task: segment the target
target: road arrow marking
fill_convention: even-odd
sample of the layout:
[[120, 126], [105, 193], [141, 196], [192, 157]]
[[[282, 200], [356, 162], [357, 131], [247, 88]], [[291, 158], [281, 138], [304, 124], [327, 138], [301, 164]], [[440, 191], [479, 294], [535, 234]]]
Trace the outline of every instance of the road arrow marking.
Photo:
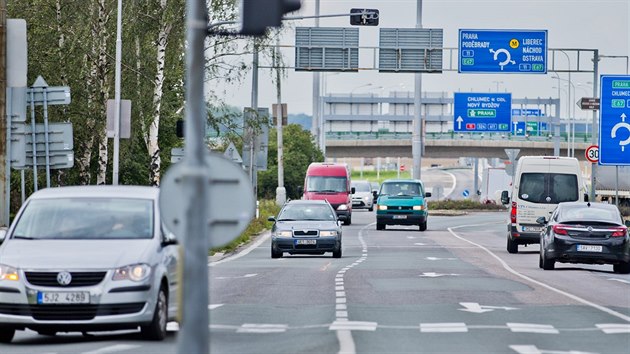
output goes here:
[[513, 350], [520, 354], [597, 354], [599, 353], [586, 352], [570, 350], [571, 351], [559, 351], [551, 350], [539, 349], [534, 345], [510, 345], [509, 347]]
[[457, 276], [460, 274], [449, 273], [451, 274], [444, 274], [432, 272], [426, 272], [418, 276], [423, 277], [432, 278], [446, 276]]
[[458, 116], [457, 120], [456, 118], [456, 122], [458, 123], [458, 130], [461, 130], [462, 122], [463, 122], [463, 118], [461, 116]]
[[518, 310], [518, 308], [510, 307], [489, 306], [485, 305], [481, 305], [477, 303], [467, 302], [460, 302], [461, 307], [462, 306], [466, 308], [458, 310], [463, 311], [475, 313], [481, 313], [488, 312], [499, 309], [509, 311], [514, 310]]
[[431, 261], [442, 260], [456, 260], [456, 258], [446, 258], [430, 257], [426, 257], [426, 259]]

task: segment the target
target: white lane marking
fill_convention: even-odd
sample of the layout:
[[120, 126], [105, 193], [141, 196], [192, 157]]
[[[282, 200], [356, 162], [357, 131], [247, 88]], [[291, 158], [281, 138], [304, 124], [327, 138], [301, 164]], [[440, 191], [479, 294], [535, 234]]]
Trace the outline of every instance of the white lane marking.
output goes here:
[[288, 325], [282, 324], [244, 324], [235, 332], [240, 333], [282, 333], [287, 331]]
[[347, 319], [348, 315], [348, 312], [346, 311], [336, 311], [336, 317], [338, 318], [342, 317], [346, 317]]
[[627, 281], [623, 279], [615, 278], [608, 278], [608, 280], [615, 281], [627, 284], [630, 284], [630, 281]]
[[553, 334], [557, 334], [560, 332], [552, 326], [554, 325], [533, 324], [525, 323], [507, 323], [508, 328], [513, 332], [524, 333], [530, 333]]
[[346, 294], [345, 295], [345, 291], [336, 291], [336, 297], [339, 298], [345, 298]]
[[414, 245], [419, 246], [423, 246], [427, 244], [423, 243], [414, 243]]
[[427, 333], [439, 333], [464, 332], [468, 332], [468, 329], [465, 323], [420, 323], [420, 332]]
[[138, 348], [141, 346], [139, 345], [117, 344], [118, 345], [113, 345], [105, 347], [92, 351], [87, 352], [83, 352], [83, 354], [101, 354], [110, 353], [129, 350], [133, 349]]
[[347, 310], [347, 305], [345, 304], [336, 304], [336, 310]]
[[425, 259], [432, 261], [445, 260], [456, 260], [456, 258], [447, 258], [431, 257], [426, 257]]
[[467, 312], [476, 313], [481, 313], [493, 311], [496, 309], [499, 309], [508, 311], [513, 310], [518, 310], [518, 308], [511, 307], [489, 306], [485, 305], [481, 305], [478, 303], [460, 302], [460, 305], [464, 307], [463, 309], [458, 309], [458, 310]]
[[572, 350], [568, 351], [561, 351], [541, 349], [538, 348], [534, 345], [510, 345], [509, 347], [513, 350], [520, 354], [597, 354], [599, 353], [585, 352]]
[[365, 331], [375, 331], [377, 327], [377, 322], [357, 321], [339, 321], [337, 320], [330, 325], [329, 330], [347, 330], [352, 331], [350, 330]]
[[213, 279], [218, 280], [237, 279], [249, 278], [254, 277], [258, 275], [257, 273], [249, 273], [251, 274], [247, 274], [240, 276], [228, 276], [216, 277]]
[[[440, 170], [443, 172], [447, 174], [451, 177], [453, 182], [453, 186], [450, 189], [450, 190], [447, 188], [445, 188], [445, 194], [444, 198], [446, 199], [450, 198], [450, 194], [455, 190], [457, 184], [457, 180], [454, 174], [451, 173], [443, 170]], [[448, 193], [447, 191], [448, 189]]]
[[[257, 240], [248, 247], [239, 253], [216, 262], [212, 262], [208, 263], [208, 266], [212, 267], [217, 265], [235, 260], [244, 256], [250, 253], [268, 239], [269, 239], [271, 234], [269, 230]], [[282, 258], [278, 259], [282, 261]]]
[[335, 289], [337, 291], [342, 291], [344, 290], [344, 286], [336, 286]]
[[626, 324], [596, 324], [596, 327], [600, 329], [606, 334], [630, 333], [630, 325]]
[[352, 335], [350, 330], [337, 330], [336, 332], [337, 338], [340, 344], [339, 354], [352, 354], [356, 353], [355, 345], [353, 340]]
[[336, 303], [339, 304], [344, 304], [346, 303], [346, 299], [345, 297], [343, 298], [336, 298]]
[[425, 272], [422, 274], [418, 276], [422, 277], [433, 278], [437, 277], [448, 276], [458, 276], [461, 274], [450, 273], [446, 273], [442, 274], [442, 273], [429, 272]]
[[210, 304], [208, 307], [209, 310], [213, 310], [220, 307], [224, 305], [225, 304]]
[[516, 271], [498, 256], [484, 246], [468, 240], [456, 234], [452, 229], [463, 228], [467, 228], [479, 226], [485, 226], [488, 224], [477, 224], [473, 225], [464, 225], [451, 228], [447, 230], [455, 237], [461, 240], [469, 243], [483, 250], [498, 261], [502, 265], [504, 269], [518, 277], [525, 280], [572, 299], [583, 304], [594, 308], [626, 321], [630, 323], [630, 316], [628, 316], [600, 305], [594, 303], [562, 290], [553, 287], [547, 284], [529, 277]]

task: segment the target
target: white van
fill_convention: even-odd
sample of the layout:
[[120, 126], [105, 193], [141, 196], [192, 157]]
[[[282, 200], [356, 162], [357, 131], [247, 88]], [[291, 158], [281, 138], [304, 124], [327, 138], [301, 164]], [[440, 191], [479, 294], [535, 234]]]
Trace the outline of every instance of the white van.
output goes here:
[[540, 242], [541, 225], [536, 223], [536, 219], [542, 216], [548, 219], [550, 214], [560, 202], [586, 200], [585, 190], [579, 165], [577, 158], [561, 157], [533, 156], [524, 156], [519, 159], [515, 173], [510, 194], [507, 190], [502, 192], [501, 200], [503, 204], [509, 204], [509, 218], [507, 226], [507, 252], [512, 253], [518, 253], [518, 245], [536, 244]]

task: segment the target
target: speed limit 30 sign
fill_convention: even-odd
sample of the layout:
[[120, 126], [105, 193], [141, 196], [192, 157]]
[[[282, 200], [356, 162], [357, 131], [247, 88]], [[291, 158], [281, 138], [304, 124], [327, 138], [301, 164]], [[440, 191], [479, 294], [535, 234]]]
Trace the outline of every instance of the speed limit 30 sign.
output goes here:
[[599, 159], [599, 149], [598, 145], [590, 145], [585, 151], [585, 157], [589, 162], [593, 163], [597, 163]]

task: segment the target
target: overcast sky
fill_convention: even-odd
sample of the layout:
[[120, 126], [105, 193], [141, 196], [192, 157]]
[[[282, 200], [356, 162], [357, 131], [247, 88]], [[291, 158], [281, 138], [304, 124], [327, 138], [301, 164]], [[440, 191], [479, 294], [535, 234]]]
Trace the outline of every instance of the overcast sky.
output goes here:
[[[444, 47], [458, 47], [458, 29], [515, 29], [548, 30], [548, 48], [576, 48], [599, 49], [600, 55], [630, 56], [630, 0], [424, 0], [422, 22], [423, 28], [442, 28], [444, 32]], [[498, 84], [499, 92], [511, 92], [513, 98], [532, 97], [558, 97], [556, 74], [537, 75], [515, 74], [506, 75], [494, 74], [457, 74], [457, 57], [453, 57], [453, 64], [455, 71], [438, 74], [422, 74], [422, 91], [447, 92], [450, 97], [454, 91], [495, 92]], [[360, 46], [378, 46], [378, 28], [415, 28], [417, 0], [320, 0], [320, 14], [346, 13], [352, 8], [372, 8], [380, 10], [380, 27], [360, 27]], [[387, 95], [390, 90], [413, 90], [414, 75], [406, 73], [380, 73], [374, 70], [364, 70], [357, 73], [323, 73], [327, 93], [370, 93]], [[288, 103], [290, 113], [312, 113], [312, 74], [290, 69], [282, 87], [283, 102]], [[240, 107], [249, 106], [251, 102], [251, 75], [240, 84], [218, 87], [219, 91], [227, 90], [223, 97], [227, 103]], [[270, 69], [260, 69], [259, 107], [269, 107], [276, 102], [276, 90], [270, 81]], [[593, 74], [572, 74], [572, 81], [576, 88], [576, 99], [592, 94]], [[600, 74], [626, 74], [626, 60], [607, 58], [600, 61]], [[350, 27], [348, 18], [321, 18], [320, 27]], [[315, 13], [315, 0], [303, 0], [299, 14], [306, 16]], [[373, 67], [373, 53], [363, 49], [360, 54], [360, 67]], [[281, 44], [295, 45], [294, 32], [292, 28], [287, 28]], [[292, 26], [314, 27], [314, 20], [292, 21]], [[294, 64], [294, 48], [283, 52], [288, 63]], [[557, 56], [559, 66], [566, 65], [566, 58]], [[578, 109], [575, 116], [587, 116]], [[561, 99], [566, 99], [566, 90], [561, 92]], [[567, 74], [561, 73], [560, 77], [567, 80]], [[448, 53], [445, 53], [445, 62], [449, 61]], [[567, 83], [561, 82], [563, 91]]]

